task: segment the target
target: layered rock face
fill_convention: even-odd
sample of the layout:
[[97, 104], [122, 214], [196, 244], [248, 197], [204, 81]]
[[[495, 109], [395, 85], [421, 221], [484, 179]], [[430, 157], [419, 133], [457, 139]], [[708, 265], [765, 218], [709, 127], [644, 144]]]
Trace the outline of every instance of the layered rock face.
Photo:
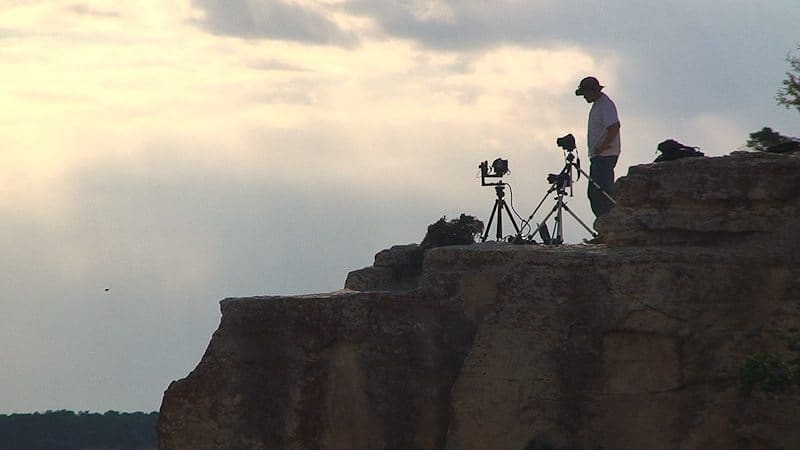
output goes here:
[[420, 249], [407, 245], [378, 253], [375, 266], [351, 273], [343, 291], [324, 295], [225, 299], [222, 303], [222, 320], [198, 366], [186, 378], [172, 383], [165, 393], [158, 422], [161, 448], [588, 448], [797, 448], [800, 444], [800, 395], [743, 394], [737, 374], [747, 356], [756, 352], [784, 350], [774, 331], [800, 325], [800, 155], [739, 154], [721, 158], [696, 158], [634, 167], [617, 184], [618, 207], [597, 223], [605, 244], [551, 247], [492, 243], [427, 250], [421, 270], [413, 268]]

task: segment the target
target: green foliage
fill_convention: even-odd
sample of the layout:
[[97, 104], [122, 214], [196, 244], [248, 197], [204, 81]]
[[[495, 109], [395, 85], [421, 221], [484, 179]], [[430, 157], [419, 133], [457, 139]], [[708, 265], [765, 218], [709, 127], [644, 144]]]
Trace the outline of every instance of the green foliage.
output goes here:
[[156, 423], [158, 416], [157, 412], [120, 413], [115, 411], [108, 411], [104, 414], [84, 412], [75, 413], [67, 410], [60, 410], [41, 413], [0, 415], [0, 449], [28, 448], [45, 449], [106, 449], [110, 448], [121, 449], [157, 449]]
[[755, 132], [749, 134], [749, 138], [746, 144], [746, 147], [758, 151], [767, 151], [769, 148], [793, 140], [790, 137], [784, 136], [768, 127], [764, 127], [762, 130]]
[[[783, 86], [778, 92], [776, 98], [778, 104], [788, 108], [794, 108], [800, 111], [800, 56], [795, 56], [788, 53], [786, 60], [789, 64], [791, 68], [786, 74], [787, 78], [782, 82]], [[797, 49], [800, 50], [800, 45]]]
[[788, 330], [776, 332], [777, 336], [786, 346], [790, 354], [789, 358], [773, 353], [761, 352], [748, 356], [740, 370], [741, 389], [748, 395], [756, 390], [774, 394], [790, 392], [800, 389], [800, 330], [793, 328]]
[[532, 440], [528, 442], [524, 448], [524, 450], [557, 450], [552, 445], [546, 442], [538, 441], [536, 439], [532, 439]]
[[481, 234], [484, 226], [482, 222], [474, 217], [462, 213], [459, 218], [448, 222], [444, 216], [436, 222], [428, 226], [426, 235], [419, 247], [426, 249], [443, 246], [471, 244], [475, 242], [475, 238]]
[[756, 388], [771, 393], [775, 393], [786, 392], [792, 385], [789, 368], [786, 365], [779, 357], [774, 354], [768, 353], [756, 353], [747, 358], [740, 372], [741, 378], [742, 388], [746, 393], [750, 393]]

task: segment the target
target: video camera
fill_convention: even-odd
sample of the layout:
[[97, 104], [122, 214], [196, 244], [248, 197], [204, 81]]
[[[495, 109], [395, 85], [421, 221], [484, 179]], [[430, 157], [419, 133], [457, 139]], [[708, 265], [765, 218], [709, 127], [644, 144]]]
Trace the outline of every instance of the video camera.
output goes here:
[[509, 172], [508, 164], [508, 160], [497, 158], [492, 163], [491, 170], [491, 174], [488, 166], [488, 161], [485, 161], [479, 164], [481, 171], [482, 176], [487, 177], [501, 177]]
[[570, 174], [566, 171], [562, 171], [561, 173], [557, 174], [548, 174], [547, 178], [547, 182], [555, 186], [559, 191], [567, 187], [571, 187], [572, 183]]
[[501, 178], [509, 172], [508, 164], [508, 160], [500, 158], [498, 158], [493, 161], [490, 169], [488, 161], [484, 161], [479, 164], [481, 175], [482, 184], [483, 186], [504, 184], [501, 180], [497, 183], [486, 183], [485, 178]]
[[[571, 133], [556, 139], [556, 145], [565, 151], [566, 164], [560, 173], [556, 174], [552, 173], [547, 175], [547, 181], [551, 184], [553, 189], [555, 189], [559, 192], [563, 192], [567, 188], [571, 189], [574, 181], [572, 175], [572, 168], [578, 168], [578, 179], [581, 173], [579, 160], [575, 164], [576, 156], [573, 152], [576, 148], [576, 142], [574, 137]], [[570, 196], [572, 195], [570, 189]]]
[[571, 133], [556, 139], [556, 144], [561, 148], [569, 152], [576, 150], [576, 142], [574, 137]]

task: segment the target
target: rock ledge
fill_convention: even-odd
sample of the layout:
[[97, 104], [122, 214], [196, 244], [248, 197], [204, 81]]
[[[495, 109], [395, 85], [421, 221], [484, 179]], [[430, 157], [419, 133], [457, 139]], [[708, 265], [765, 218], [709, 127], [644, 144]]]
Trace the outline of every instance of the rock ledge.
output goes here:
[[618, 206], [596, 225], [604, 239], [603, 245], [525, 246], [491, 243], [428, 250], [421, 267], [411, 264], [418, 256], [414, 246], [399, 246], [377, 254], [374, 266], [349, 274], [345, 290], [325, 295], [226, 299], [221, 302], [222, 320], [199, 364], [186, 378], [171, 383], [163, 398], [158, 429], [161, 448], [522, 448], [530, 444], [565, 448], [796, 448], [800, 442], [800, 395], [746, 396], [739, 390], [738, 371], [747, 354], [783, 349], [773, 331], [800, 324], [800, 159], [797, 154], [736, 154], [721, 158], [696, 158], [634, 167], [617, 183]]

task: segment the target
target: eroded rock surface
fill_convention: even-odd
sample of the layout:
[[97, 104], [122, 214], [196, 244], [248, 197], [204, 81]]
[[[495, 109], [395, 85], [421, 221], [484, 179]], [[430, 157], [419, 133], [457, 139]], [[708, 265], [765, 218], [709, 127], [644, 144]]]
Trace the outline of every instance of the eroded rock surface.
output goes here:
[[722, 158], [697, 158], [635, 167], [617, 183], [619, 207], [597, 224], [606, 244], [550, 247], [490, 243], [428, 250], [419, 273], [403, 264], [410, 248], [403, 245], [378, 254], [374, 267], [350, 274], [345, 291], [317, 296], [224, 299], [221, 323], [196, 370], [167, 388], [158, 421], [161, 448], [521, 448], [532, 445], [572, 448], [795, 448], [800, 446], [800, 395], [744, 395], [739, 388], [738, 371], [746, 356], [758, 351], [779, 351], [783, 348], [773, 331], [800, 325], [800, 159], [797, 155], [740, 154]]
[[613, 213], [598, 221], [597, 227], [606, 242], [612, 245], [627, 245], [684, 244], [691, 242], [706, 244], [727, 240], [738, 240], [753, 234], [775, 232], [788, 222], [794, 222], [800, 212], [800, 154], [741, 153], [719, 158], [686, 158], [664, 163], [635, 166], [630, 169], [628, 175], [619, 179], [616, 185], [617, 205]]

